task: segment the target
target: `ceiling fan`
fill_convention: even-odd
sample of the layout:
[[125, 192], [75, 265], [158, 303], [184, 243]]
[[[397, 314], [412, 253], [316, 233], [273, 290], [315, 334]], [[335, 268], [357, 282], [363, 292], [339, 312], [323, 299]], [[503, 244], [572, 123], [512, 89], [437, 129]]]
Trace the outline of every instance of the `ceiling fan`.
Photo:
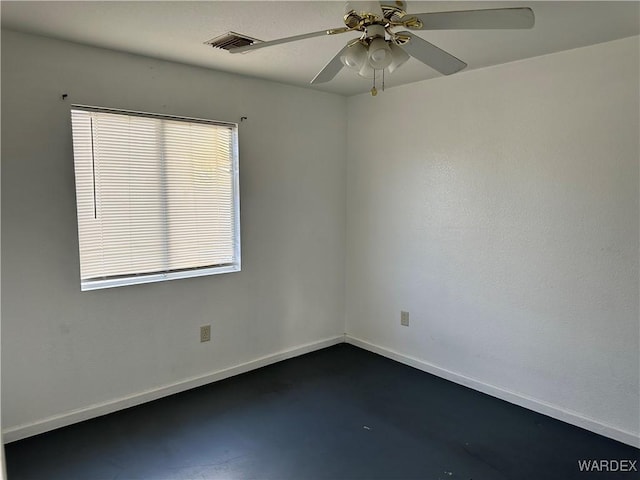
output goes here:
[[384, 73], [386, 69], [390, 74], [412, 57], [445, 75], [449, 75], [464, 69], [468, 64], [405, 29], [417, 31], [425, 30], [492, 29], [523, 29], [532, 28], [535, 20], [531, 8], [521, 7], [411, 14], [406, 12], [406, 2], [400, 1], [384, 0], [380, 2], [371, 1], [346, 2], [344, 20], [345, 26], [263, 42], [252, 40], [246, 45], [227, 48], [230, 53], [239, 53], [320, 36], [340, 34], [350, 32], [361, 32], [359, 37], [351, 40], [338, 52], [309, 83], [316, 84], [327, 82], [333, 79], [343, 66], [356, 70], [361, 77], [373, 79], [372, 95], [376, 95], [376, 71], [382, 74], [384, 87]]

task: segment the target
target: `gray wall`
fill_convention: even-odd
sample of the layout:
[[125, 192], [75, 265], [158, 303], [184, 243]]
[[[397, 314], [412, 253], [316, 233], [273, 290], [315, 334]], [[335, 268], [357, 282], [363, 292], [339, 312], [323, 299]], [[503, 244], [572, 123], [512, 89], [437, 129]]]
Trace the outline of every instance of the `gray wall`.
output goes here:
[[[2, 427], [22, 435], [61, 424], [76, 409], [99, 414], [109, 402], [134, 402], [139, 394], [344, 334], [344, 294], [346, 105], [343, 97], [12, 32], [2, 31]], [[69, 112], [71, 103], [94, 105], [238, 122], [241, 116], [249, 117], [239, 127], [241, 180], [242, 272], [237, 273], [80, 293], [73, 162]], [[212, 342], [199, 344], [199, 325], [212, 324]]]
[[[348, 174], [347, 187], [347, 333], [441, 375], [637, 445], [640, 428], [638, 272], [639, 170], [639, 42], [635, 37], [395, 88], [372, 100], [367, 95], [349, 98]], [[410, 311], [410, 328], [400, 327], [400, 310]], [[391, 136], [382, 135], [390, 126], [398, 127]]]

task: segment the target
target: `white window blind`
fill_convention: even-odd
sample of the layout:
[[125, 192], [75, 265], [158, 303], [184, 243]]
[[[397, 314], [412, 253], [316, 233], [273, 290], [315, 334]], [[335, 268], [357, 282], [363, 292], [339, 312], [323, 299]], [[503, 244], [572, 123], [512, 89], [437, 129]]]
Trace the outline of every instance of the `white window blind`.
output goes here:
[[191, 119], [73, 106], [72, 121], [82, 290], [236, 271], [240, 270], [237, 125]]

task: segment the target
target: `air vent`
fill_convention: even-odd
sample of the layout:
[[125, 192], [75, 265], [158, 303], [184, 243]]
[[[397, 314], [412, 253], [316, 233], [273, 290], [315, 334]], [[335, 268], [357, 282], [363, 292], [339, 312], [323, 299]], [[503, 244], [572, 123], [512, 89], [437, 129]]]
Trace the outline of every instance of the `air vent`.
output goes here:
[[254, 44], [262, 41], [251, 37], [233, 32], [232, 31], [212, 39], [204, 43], [213, 47], [228, 50], [239, 47]]

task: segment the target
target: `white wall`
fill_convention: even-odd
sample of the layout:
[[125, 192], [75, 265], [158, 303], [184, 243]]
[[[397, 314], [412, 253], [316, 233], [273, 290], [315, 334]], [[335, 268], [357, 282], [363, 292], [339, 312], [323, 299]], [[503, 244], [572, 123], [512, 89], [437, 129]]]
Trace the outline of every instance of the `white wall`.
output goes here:
[[[312, 343], [312, 349], [344, 333], [344, 299], [346, 106], [344, 97], [6, 31], [2, 33], [2, 424], [9, 440], [84, 417], [73, 410], [90, 408], [86, 416], [108, 410], [102, 403], [135, 403], [136, 395], [258, 359]], [[71, 103], [94, 105], [239, 122], [242, 115], [249, 118], [240, 124], [241, 204], [243, 271], [238, 273], [80, 293], [73, 163], [69, 112]], [[199, 344], [199, 325], [212, 323], [212, 343]]]
[[[373, 98], [363, 95], [349, 98], [347, 198], [347, 333], [371, 348], [489, 392], [638, 445], [639, 415], [639, 230], [639, 43], [636, 37], [395, 88]], [[400, 310], [410, 311], [410, 328], [399, 325]]]

